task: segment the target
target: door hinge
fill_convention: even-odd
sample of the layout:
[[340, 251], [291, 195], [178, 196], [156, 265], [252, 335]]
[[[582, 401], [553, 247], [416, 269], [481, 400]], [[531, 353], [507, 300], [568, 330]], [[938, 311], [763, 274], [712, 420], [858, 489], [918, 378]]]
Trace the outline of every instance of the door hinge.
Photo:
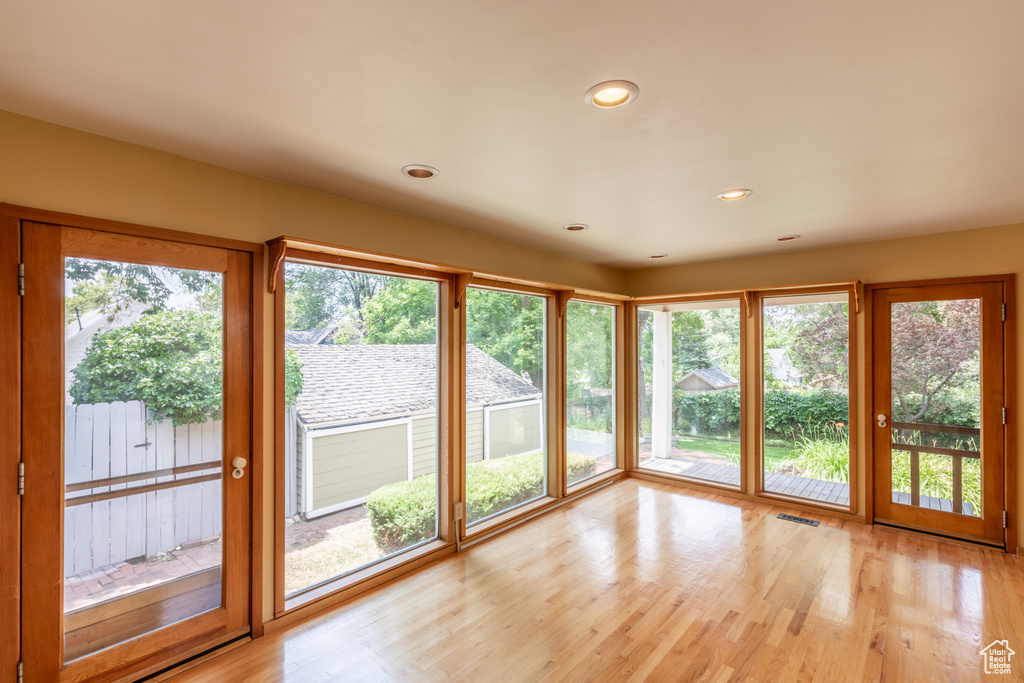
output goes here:
[[23, 683], [23, 662], [19, 661], [17, 665], [17, 683]]
[[1003, 512], [1003, 527], [1004, 529], [1008, 528], [1008, 517], [1007, 512], [1005, 509]]
[[1006, 406], [1002, 407], [1002, 424], [1007, 424], [1007, 411]]
[[1003, 303], [1002, 306], [1002, 321], [1005, 322], [1007, 318], [1007, 307], [1005, 303]]
[[23, 263], [19, 263], [18, 270], [18, 293], [21, 297], [25, 295], [25, 267]]
[[25, 468], [23, 462], [19, 462], [18, 469], [18, 495], [24, 495], [25, 473]]

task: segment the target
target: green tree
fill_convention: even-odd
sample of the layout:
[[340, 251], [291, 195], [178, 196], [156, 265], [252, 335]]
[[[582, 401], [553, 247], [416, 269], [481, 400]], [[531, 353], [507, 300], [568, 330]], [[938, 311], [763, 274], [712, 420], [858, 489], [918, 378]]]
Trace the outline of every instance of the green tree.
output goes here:
[[582, 398], [583, 388], [608, 388], [612, 387], [613, 355], [612, 340], [614, 317], [614, 309], [610, 307], [578, 301], [570, 301], [567, 306], [567, 396], [570, 400]]
[[466, 339], [510, 369], [526, 378], [537, 388], [543, 388], [544, 374], [544, 313], [546, 301], [543, 297], [506, 292], [469, 288], [466, 295]]
[[222, 409], [222, 330], [220, 318], [212, 314], [189, 310], [148, 313], [133, 324], [98, 334], [93, 339], [82, 361], [74, 370], [70, 394], [76, 404], [139, 400], [145, 403], [155, 421], [170, 417], [174, 424], [199, 423], [220, 418]]
[[434, 282], [397, 278], [389, 278], [383, 287], [367, 301], [362, 311], [362, 318], [365, 324], [362, 341], [367, 344], [436, 344], [438, 285]]
[[286, 296], [286, 329], [297, 330], [324, 327], [348, 317], [354, 318], [361, 328], [365, 322], [363, 315], [364, 305], [391, 279], [385, 276], [342, 269], [286, 262], [285, 278]]
[[[65, 263], [65, 278], [74, 283], [72, 288], [71, 305], [75, 305], [76, 294], [80, 313], [97, 308], [106, 308], [111, 316], [131, 301], [150, 305], [146, 312], [156, 312], [164, 309], [174, 286], [193, 294], [201, 294], [208, 286], [220, 282], [220, 274], [209, 272], [150, 266], [146, 265], [74, 258], [66, 258]], [[73, 310], [66, 305], [66, 318], [73, 314]], [[87, 305], [93, 305], [88, 309], [82, 309]]]
[[71, 295], [65, 297], [65, 324], [70, 324], [81, 316], [95, 309], [100, 309], [110, 317], [130, 301], [122, 291], [122, 281], [105, 270], [98, 270], [92, 278], [74, 281]]

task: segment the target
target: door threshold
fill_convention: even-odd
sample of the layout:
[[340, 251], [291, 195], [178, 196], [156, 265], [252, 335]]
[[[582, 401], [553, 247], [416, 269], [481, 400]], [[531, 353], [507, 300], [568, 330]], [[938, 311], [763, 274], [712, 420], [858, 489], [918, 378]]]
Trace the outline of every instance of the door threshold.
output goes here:
[[942, 532], [927, 528], [911, 524], [880, 518], [876, 518], [872, 521], [876, 524], [900, 530], [912, 531], [940, 538], [968, 543], [975, 545], [980, 545], [1006, 551], [1005, 542], [997, 541], [966, 535], [957, 534], [953, 532]]

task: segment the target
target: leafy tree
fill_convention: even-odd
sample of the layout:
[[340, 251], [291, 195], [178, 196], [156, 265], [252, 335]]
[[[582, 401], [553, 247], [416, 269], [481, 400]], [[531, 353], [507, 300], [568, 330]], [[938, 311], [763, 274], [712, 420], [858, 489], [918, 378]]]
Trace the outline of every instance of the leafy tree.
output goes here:
[[[916, 422], [927, 415], [929, 420], [937, 419], [932, 408], [946, 400], [941, 397], [956, 389], [969, 386], [976, 397], [980, 346], [980, 308], [977, 300], [898, 303], [892, 317], [892, 389], [895, 411], [899, 411], [901, 422]], [[848, 370], [848, 313], [846, 304], [830, 304], [825, 306], [816, 305], [818, 316], [803, 312], [802, 328], [795, 333], [793, 342], [789, 347], [792, 359], [810, 383], [823, 387], [844, 387]]]
[[295, 403], [298, 396], [302, 391], [304, 382], [304, 378], [302, 372], [303, 362], [297, 353], [292, 349], [285, 350], [285, 402], [286, 408], [292, 407]]
[[848, 303], [833, 303], [796, 306], [798, 319], [794, 325], [796, 329], [787, 348], [794, 366], [802, 373], [804, 383], [817, 388], [846, 389], [849, 382], [849, 332]]
[[365, 325], [362, 342], [368, 344], [436, 344], [438, 285], [433, 282], [390, 277], [382, 288], [366, 302], [362, 315]]
[[470, 288], [466, 295], [466, 341], [475, 345], [486, 353], [525, 378], [538, 388], [543, 388], [544, 372], [544, 320], [545, 298], [530, 295]]
[[220, 418], [222, 409], [222, 330], [219, 316], [188, 309], [147, 314], [133, 324], [98, 334], [93, 339], [82, 361], [74, 370], [70, 394], [76, 404], [139, 400], [146, 404], [155, 422], [170, 417], [174, 424], [199, 423]]
[[70, 324], [84, 314], [95, 309], [102, 309], [107, 315], [112, 315], [126, 305], [129, 300], [121, 290], [122, 280], [111, 275], [105, 270], [99, 270], [93, 278], [75, 281], [72, 287], [72, 292], [70, 296], [65, 297], [65, 324]]
[[286, 329], [297, 330], [324, 327], [350, 316], [357, 320], [360, 326], [364, 325], [363, 310], [365, 305], [384, 285], [389, 278], [385, 276], [327, 267], [293, 263], [286, 263], [285, 278], [286, 294]]
[[608, 388], [612, 387], [614, 308], [578, 301], [570, 301], [567, 306], [567, 393], [569, 399], [581, 398], [583, 387], [592, 388]]
[[946, 390], [977, 380], [980, 351], [980, 305], [977, 299], [948, 301], [900, 303], [898, 313], [892, 316], [892, 391], [904, 422], [915, 422], [927, 413], [932, 402]]
[[[112, 316], [131, 301], [149, 305], [148, 312], [163, 310], [173, 291], [171, 286], [179, 286], [186, 291], [195, 294], [202, 293], [210, 284], [219, 283], [220, 277], [218, 273], [159, 267], [138, 264], [73, 258], [67, 258], [65, 262], [65, 278], [74, 283], [66, 308], [66, 317], [72, 316], [76, 298], [81, 313], [94, 308], [106, 307], [108, 315]], [[82, 309], [86, 305], [93, 305], [88, 309]]]

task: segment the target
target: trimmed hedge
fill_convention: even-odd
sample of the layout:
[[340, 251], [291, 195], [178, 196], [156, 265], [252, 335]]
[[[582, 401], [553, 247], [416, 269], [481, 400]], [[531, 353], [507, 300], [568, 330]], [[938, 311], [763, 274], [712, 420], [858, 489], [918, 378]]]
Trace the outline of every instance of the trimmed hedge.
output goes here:
[[[366, 499], [366, 509], [375, 543], [383, 554], [388, 555], [436, 536], [436, 480], [432, 474], [407, 481], [401, 481], [386, 485], [370, 493]], [[542, 453], [537, 452], [468, 464], [467, 469], [467, 519], [475, 521], [542, 495], [544, 478]], [[585, 478], [597, 471], [594, 458], [571, 452], [567, 459], [569, 481]]]

